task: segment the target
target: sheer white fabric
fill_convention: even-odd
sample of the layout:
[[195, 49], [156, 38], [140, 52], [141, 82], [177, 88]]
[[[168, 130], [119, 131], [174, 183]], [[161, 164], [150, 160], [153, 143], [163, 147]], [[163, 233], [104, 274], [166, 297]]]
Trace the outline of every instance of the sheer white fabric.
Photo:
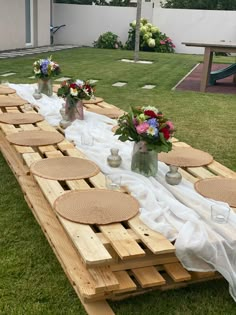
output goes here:
[[[85, 111], [85, 119], [81, 121], [75, 121], [65, 131], [65, 135], [68, 140], [73, 140], [77, 147], [99, 166], [103, 173], [116, 175], [122, 178], [122, 185], [127, 186], [132, 195], [140, 201], [140, 219], [150, 228], [161, 233], [171, 241], [175, 240], [176, 255], [186, 269], [194, 271], [219, 271], [229, 283], [230, 293], [236, 302], [236, 215], [232, 210], [227, 224], [217, 224], [210, 219], [210, 208], [213, 203], [224, 204], [203, 197], [195, 191], [193, 184], [184, 179], [178, 186], [171, 186], [166, 183], [165, 175], [169, 168], [163, 163], [158, 162], [158, 176], [148, 178], [130, 171], [131, 155], [133, 143], [129, 142], [120, 142], [111, 130], [116, 121], [101, 115]], [[32, 97], [35, 87], [34, 85], [20, 85], [10, 84], [10, 87], [14, 88], [20, 96], [39, 107], [39, 113], [43, 115], [48, 122], [53, 125], [58, 125], [61, 118], [59, 111], [64, 102], [55, 95], [51, 98], [44, 96], [37, 101]], [[117, 169], [109, 167], [106, 160], [112, 147], [118, 148], [122, 159], [122, 165]], [[89, 136], [93, 138], [93, 145], [83, 145], [80, 138], [84, 136]]]

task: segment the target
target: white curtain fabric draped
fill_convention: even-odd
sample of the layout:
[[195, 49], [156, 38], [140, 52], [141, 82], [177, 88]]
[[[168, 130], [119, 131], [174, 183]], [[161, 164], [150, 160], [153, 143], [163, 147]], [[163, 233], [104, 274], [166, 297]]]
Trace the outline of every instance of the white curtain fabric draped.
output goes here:
[[[81, 121], [75, 121], [65, 131], [65, 135], [68, 140], [73, 140], [78, 149], [82, 151], [93, 161], [98, 165], [104, 174], [114, 174], [117, 178], [121, 176], [123, 185], [127, 186], [132, 195], [140, 201], [140, 219], [150, 228], [161, 233], [171, 241], [175, 240], [176, 255], [186, 269], [194, 271], [211, 271], [216, 270], [222, 274], [229, 283], [230, 293], [236, 302], [236, 215], [232, 210], [227, 224], [219, 224], [212, 221], [210, 216], [211, 205], [215, 203], [224, 204], [219, 202], [205, 198], [195, 191], [193, 184], [184, 179], [179, 185], [175, 186], [168, 185], [165, 180], [165, 175], [169, 168], [164, 163], [158, 162], [158, 176], [148, 178], [130, 171], [131, 156], [133, 143], [129, 142], [121, 143], [111, 130], [113, 126], [117, 124], [115, 120], [90, 112], [85, 112], [85, 119]], [[36, 101], [32, 95], [36, 86], [24, 84], [19, 85], [12, 84], [8, 85], [17, 91], [18, 95], [39, 107], [39, 111], [51, 125], [57, 126], [61, 118], [59, 111], [64, 101], [55, 95], [50, 98], [44, 95], [41, 99]], [[106, 160], [112, 147], [118, 148], [122, 159], [122, 165], [116, 169], [109, 167]], [[93, 137], [93, 145], [84, 145], [80, 137]]]

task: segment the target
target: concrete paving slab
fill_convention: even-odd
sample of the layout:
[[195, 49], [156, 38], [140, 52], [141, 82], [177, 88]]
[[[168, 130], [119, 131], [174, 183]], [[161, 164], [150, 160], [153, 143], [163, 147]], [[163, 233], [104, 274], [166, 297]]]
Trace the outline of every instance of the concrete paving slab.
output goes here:
[[122, 82], [117, 82], [113, 84], [112, 85], [112, 86], [117, 87], [122, 87], [126, 85], [128, 83]]

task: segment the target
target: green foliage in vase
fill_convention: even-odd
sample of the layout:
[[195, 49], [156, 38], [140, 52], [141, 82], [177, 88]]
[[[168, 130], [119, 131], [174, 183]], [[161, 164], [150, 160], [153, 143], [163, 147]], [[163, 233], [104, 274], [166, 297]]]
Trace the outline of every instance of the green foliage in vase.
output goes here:
[[121, 42], [121, 41], [118, 40], [118, 35], [115, 34], [109, 31], [99, 36], [98, 40], [93, 43], [94, 47], [99, 48], [111, 49], [115, 49], [122, 48], [123, 46]]

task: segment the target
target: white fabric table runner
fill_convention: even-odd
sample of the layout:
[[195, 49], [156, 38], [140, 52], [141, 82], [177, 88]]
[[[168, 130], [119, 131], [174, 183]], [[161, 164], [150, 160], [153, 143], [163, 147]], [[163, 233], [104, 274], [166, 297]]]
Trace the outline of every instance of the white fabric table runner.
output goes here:
[[[165, 174], [169, 169], [163, 162], [158, 162], [158, 176], [148, 178], [130, 171], [131, 158], [133, 142], [120, 142], [112, 131], [112, 127], [117, 124], [116, 121], [101, 115], [90, 112], [85, 112], [85, 119], [81, 121], [75, 121], [65, 131], [65, 135], [68, 140], [73, 140], [78, 149], [85, 153], [88, 157], [98, 165], [104, 174], [114, 174], [122, 178], [122, 185], [127, 186], [132, 195], [140, 201], [140, 219], [150, 228], [161, 233], [171, 241], [175, 240], [176, 255], [186, 269], [194, 271], [211, 271], [218, 270], [229, 283], [229, 289], [232, 296], [236, 302], [236, 215], [232, 210], [227, 224], [217, 224], [210, 219], [211, 205], [218, 202], [205, 198], [195, 191], [193, 184], [184, 179], [179, 185], [175, 186], [168, 185], [165, 180]], [[39, 100], [35, 100], [32, 96], [37, 85], [21, 84], [9, 84], [10, 87], [16, 90], [18, 95], [39, 107], [39, 113], [52, 125], [57, 126], [61, 118], [59, 111], [64, 101], [58, 98], [55, 93], [51, 99], [45, 95]], [[112, 147], [118, 148], [123, 161], [120, 167], [116, 169], [109, 167], [106, 160]], [[93, 145], [81, 145], [82, 136], [94, 138]]]

